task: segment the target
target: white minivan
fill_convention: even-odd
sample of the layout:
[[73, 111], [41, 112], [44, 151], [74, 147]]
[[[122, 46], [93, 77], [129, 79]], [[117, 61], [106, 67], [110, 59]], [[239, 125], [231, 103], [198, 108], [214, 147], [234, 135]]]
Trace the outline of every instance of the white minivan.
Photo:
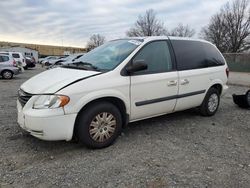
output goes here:
[[76, 138], [85, 145], [92, 148], [100, 148], [108, 146], [118, 137], [122, 129], [127, 123], [166, 114], [191, 108], [198, 107], [202, 115], [211, 116], [215, 114], [219, 106], [221, 96], [227, 90], [228, 68], [225, 60], [217, 48], [212, 44], [206, 41], [186, 38], [168, 37], [147, 37], [143, 38], [129, 38], [110, 41], [84, 55], [76, 62], [43, 72], [33, 77], [20, 86], [18, 93], [17, 107], [18, 111], [18, 122], [20, 126], [34, 136], [44, 140], [69, 140]]

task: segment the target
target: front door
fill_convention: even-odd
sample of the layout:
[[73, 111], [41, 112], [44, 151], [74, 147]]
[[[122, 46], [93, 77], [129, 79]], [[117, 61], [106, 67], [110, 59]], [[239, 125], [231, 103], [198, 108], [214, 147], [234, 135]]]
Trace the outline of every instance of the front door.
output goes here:
[[131, 75], [131, 87], [130, 91], [131, 99], [131, 121], [156, 116], [162, 114], [168, 113], [173, 111], [176, 103], [176, 98], [178, 91], [178, 73], [174, 68], [170, 53], [168, 42], [163, 40], [161, 41], [157, 41], [151, 42], [145, 45], [135, 56], [132, 60], [132, 62], [138, 60], [143, 60], [148, 66], [147, 70], [139, 71]]

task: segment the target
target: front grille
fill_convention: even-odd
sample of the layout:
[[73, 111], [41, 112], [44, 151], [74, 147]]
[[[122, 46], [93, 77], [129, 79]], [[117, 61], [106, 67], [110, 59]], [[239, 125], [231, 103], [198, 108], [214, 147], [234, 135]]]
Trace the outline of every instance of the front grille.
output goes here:
[[33, 95], [24, 91], [21, 89], [19, 89], [18, 92], [18, 99], [22, 106], [23, 107]]

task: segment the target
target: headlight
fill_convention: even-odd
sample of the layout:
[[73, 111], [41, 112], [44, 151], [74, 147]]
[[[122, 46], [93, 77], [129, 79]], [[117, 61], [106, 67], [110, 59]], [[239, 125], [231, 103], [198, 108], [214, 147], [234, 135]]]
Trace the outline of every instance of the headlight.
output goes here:
[[34, 102], [33, 107], [35, 109], [51, 109], [63, 107], [70, 101], [70, 98], [68, 96], [62, 95], [40, 95], [36, 101]]

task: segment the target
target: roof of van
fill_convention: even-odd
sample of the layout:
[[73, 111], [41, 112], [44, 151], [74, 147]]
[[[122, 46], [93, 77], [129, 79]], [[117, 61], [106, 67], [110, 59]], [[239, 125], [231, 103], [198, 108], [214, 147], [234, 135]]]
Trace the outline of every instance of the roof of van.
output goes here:
[[196, 41], [209, 43], [211, 43], [207, 41], [202, 39], [192, 38], [184, 37], [168, 36], [149, 36], [145, 37], [129, 37], [124, 39], [141, 40], [147, 41], [160, 40], [164, 40], [168, 39], [173, 40], [183, 40]]

